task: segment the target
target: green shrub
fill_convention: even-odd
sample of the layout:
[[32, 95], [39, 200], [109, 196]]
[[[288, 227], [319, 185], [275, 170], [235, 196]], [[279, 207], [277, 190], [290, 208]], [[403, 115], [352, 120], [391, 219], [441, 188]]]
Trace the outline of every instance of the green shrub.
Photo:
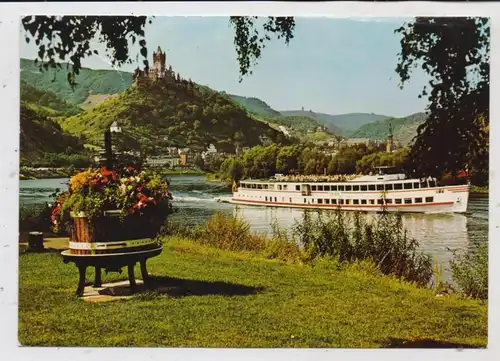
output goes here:
[[464, 295], [471, 297], [481, 299], [488, 299], [488, 242], [482, 242], [476, 244], [466, 252], [453, 251], [455, 257], [450, 261], [453, 279]]
[[[392, 275], [423, 286], [428, 285], [433, 275], [433, 270], [431, 257], [418, 251], [418, 241], [408, 238], [400, 214], [391, 214], [385, 211], [378, 215], [375, 221], [369, 223], [362, 218], [358, 212], [347, 213], [337, 209], [334, 213], [329, 212], [305, 210], [301, 221], [295, 223], [294, 234], [297, 240], [306, 250], [310, 260], [320, 257], [331, 256], [338, 257], [340, 263], [350, 263], [361, 260], [369, 260], [376, 264], [382, 273]], [[317, 215], [313, 218], [312, 211]]]
[[19, 216], [19, 230], [22, 232], [36, 231], [47, 232], [51, 232], [51, 219], [50, 221], [51, 212], [50, 207], [46, 204], [42, 205], [20, 205]]

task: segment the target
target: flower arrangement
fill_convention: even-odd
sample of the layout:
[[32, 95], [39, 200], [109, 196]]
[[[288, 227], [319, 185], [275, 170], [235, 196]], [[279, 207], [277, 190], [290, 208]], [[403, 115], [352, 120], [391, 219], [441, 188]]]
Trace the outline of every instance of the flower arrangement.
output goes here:
[[129, 223], [124, 219], [143, 219], [141, 227], [148, 226], [156, 229], [158, 224], [164, 222], [167, 215], [171, 210], [171, 202], [172, 196], [168, 189], [168, 183], [155, 174], [150, 174], [144, 171], [138, 172], [135, 168], [129, 167], [125, 168], [119, 172], [111, 171], [102, 166], [101, 170], [89, 169], [73, 176], [68, 183], [68, 189], [58, 194], [55, 204], [52, 208], [51, 219], [54, 232], [70, 232], [72, 224], [72, 219], [76, 217], [86, 217], [92, 225], [102, 225], [102, 221], [110, 212], [118, 216], [122, 224]]

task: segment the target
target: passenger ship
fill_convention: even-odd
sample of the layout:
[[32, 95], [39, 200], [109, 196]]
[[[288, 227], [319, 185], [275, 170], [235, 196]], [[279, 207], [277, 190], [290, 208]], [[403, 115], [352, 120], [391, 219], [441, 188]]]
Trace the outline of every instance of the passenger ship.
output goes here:
[[331, 209], [339, 208], [343, 210], [366, 211], [382, 211], [385, 204], [386, 211], [399, 212], [446, 213], [466, 213], [469, 195], [469, 184], [446, 186], [439, 186], [435, 178], [415, 179], [407, 179], [404, 174], [391, 172], [392, 167], [377, 167], [378, 171], [376, 175], [355, 176], [351, 179], [340, 181], [330, 181], [331, 178], [318, 176], [313, 180], [308, 180], [305, 176], [293, 177], [278, 174], [268, 180], [255, 180], [249, 179], [240, 181], [239, 185], [233, 184], [233, 194], [229, 203], [247, 205], [260, 205], [264, 206]]

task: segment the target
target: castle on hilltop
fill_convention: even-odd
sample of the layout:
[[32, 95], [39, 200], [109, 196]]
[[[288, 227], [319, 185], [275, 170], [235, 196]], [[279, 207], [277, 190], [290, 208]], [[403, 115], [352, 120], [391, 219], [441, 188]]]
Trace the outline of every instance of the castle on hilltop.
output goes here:
[[140, 70], [138, 66], [133, 74], [133, 78], [134, 84], [144, 81], [156, 81], [162, 79], [175, 77], [171, 65], [167, 70], [166, 65], [166, 53], [162, 51], [161, 47], [158, 45], [157, 51], [153, 53], [153, 63], [151, 68], [150, 66], [149, 71]]

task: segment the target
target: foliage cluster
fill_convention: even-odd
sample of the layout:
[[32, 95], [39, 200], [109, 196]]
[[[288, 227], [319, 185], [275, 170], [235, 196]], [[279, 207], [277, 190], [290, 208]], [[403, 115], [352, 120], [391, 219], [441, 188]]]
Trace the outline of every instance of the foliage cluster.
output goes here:
[[310, 259], [314, 259], [318, 257], [332, 256], [338, 258], [340, 263], [346, 262], [350, 263], [363, 260], [368, 260], [374, 263], [382, 273], [395, 276], [417, 284], [421, 286], [428, 286], [433, 276], [432, 258], [428, 255], [418, 251], [419, 245], [415, 239], [408, 238], [399, 214], [394, 214], [384, 211], [369, 223], [358, 212], [346, 213], [339, 208], [334, 213], [317, 211], [312, 214], [310, 210], [304, 210], [302, 221], [296, 224], [294, 231], [294, 237], [308, 252]]
[[484, 299], [488, 299], [488, 242], [477, 242], [477, 244], [473, 244], [467, 251], [459, 253], [458, 251], [454, 251], [455, 256], [451, 263], [451, 268], [454, 280], [465, 295], [475, 298]]
[[341, 148], [338, 152], [332, 155], [322, 151], [321, 147], [304, 144], [299, 145], [280, 146], [276, 145], [254, 147], [239, 156], [228, 156], [220, 166], [219, 175], [222, 180], [238, 180], [244, 178], [268, 178], [277, 173], [286, 174], [301, 174], [305, 175], [316, 174], [323, 174], [326, 169], [326, 174], [352, 174], [362, 172], [371, 171], [374, 166], [385, 165], [393, 165], [404, 169], [406, 160], [406, 150], [392, 153], [385, 153], [380, 146], [368, 146], [364, 144]]

